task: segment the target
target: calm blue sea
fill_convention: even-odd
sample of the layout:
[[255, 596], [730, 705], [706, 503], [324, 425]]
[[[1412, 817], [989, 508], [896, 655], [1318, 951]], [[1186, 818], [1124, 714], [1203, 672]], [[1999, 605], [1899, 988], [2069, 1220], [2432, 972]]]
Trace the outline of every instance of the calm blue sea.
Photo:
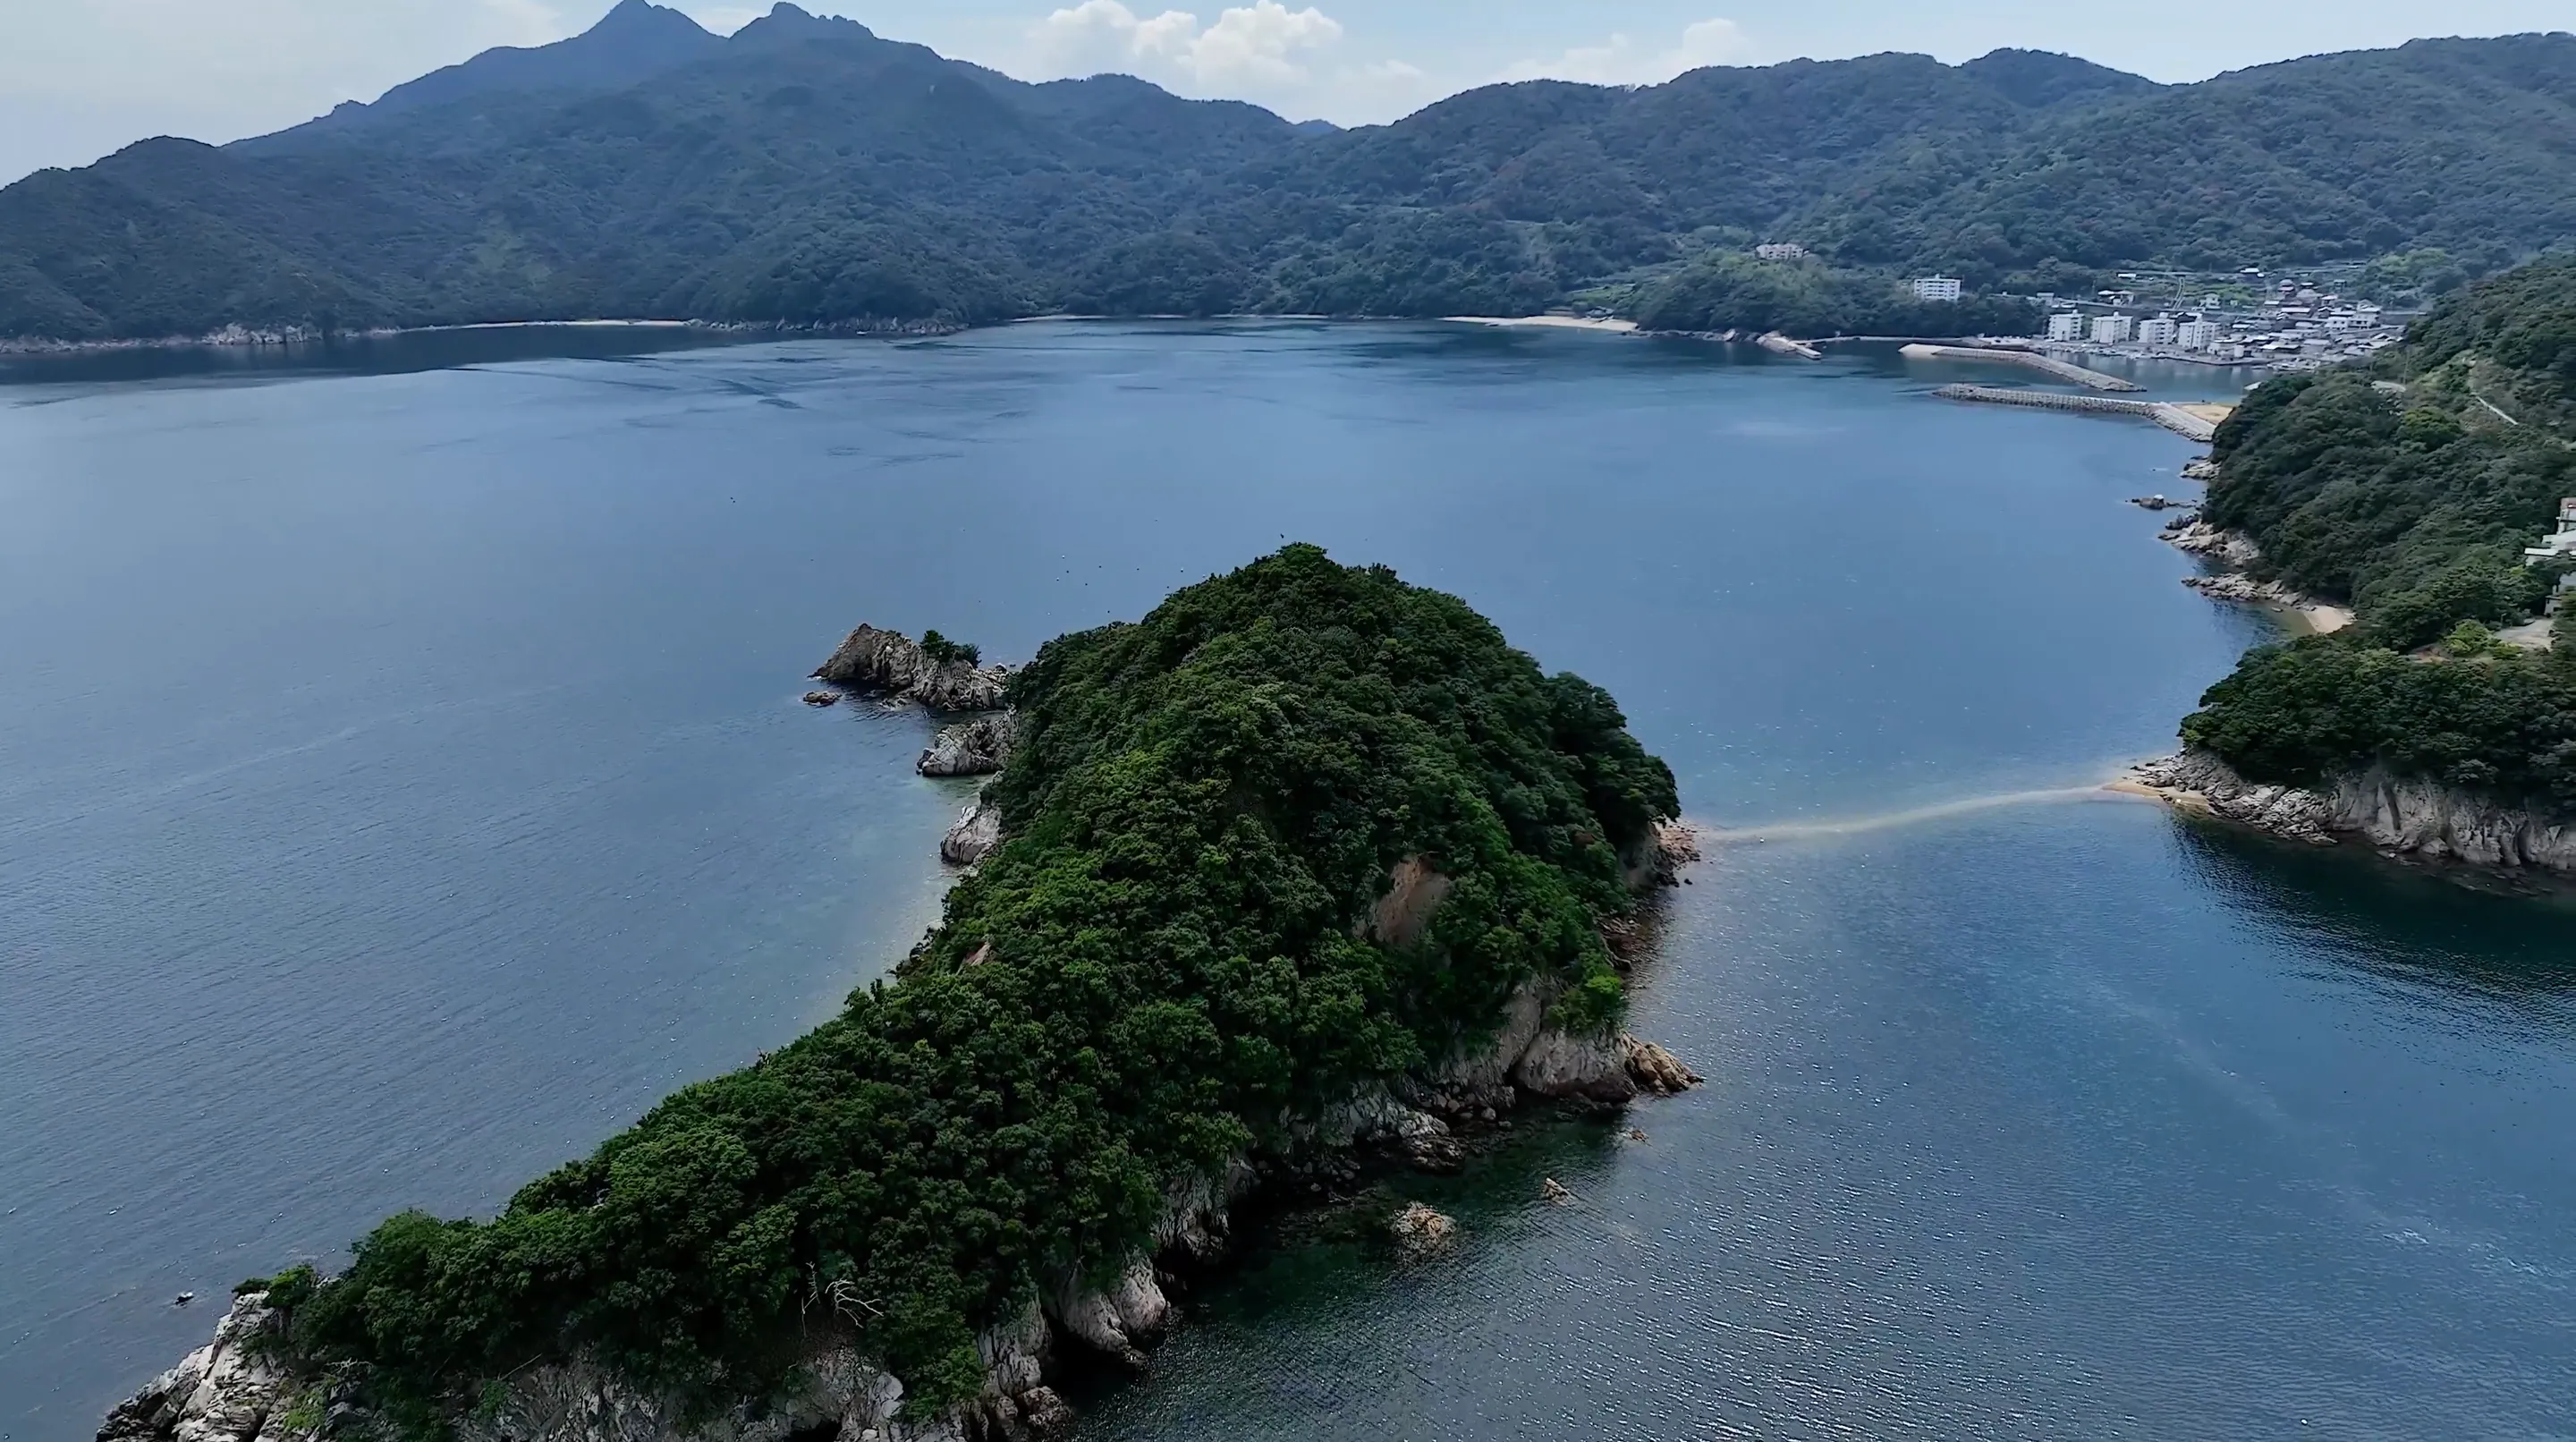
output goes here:
[[[2191, 828], [2144, 804], [2047, 796], [2168, 746], [2175, 720], [2266, 626], [2198, 599], [2130, 495], [2176, 490], [2188, 443], [2130, 420], [1949, 404], [1924, 392], [1978, 373], [1873, 351], [1806, 365], [1689, 343], [1423, 325], [1027, 325], [932, 341], [707, 346], [685, 333], [479, 332], [288, 356], [147, 353], [0, 368], [0, 1442], [86, 1440], [106, 1406], [201, 1340], [229, 1283], [305, 1256], [327, 1262], [389, 1210], [481, 1211], [689, 1080], [729, 1068], [823, 1018], [936, 917], [936, 837], [963, 794], [910, 774], [927, 725], [916, 713], [801, 707], [802, 677], [853, 624], [940, 629], [1010, 659], [1296, 538], [1463, 595], [1539, 658], [1611, 688], [1703, 822], [1751, 829], [1674, 894], [1667, 952], [1640, 984], [1636, 1021], [1711, 1079], [1634, 1117], [1648, 1139], [1544, 1128], [1463, 1179], [1402, 1184], [1467, 1223], [1455, 1258], [1410, 1272], [1329, 1241], [1286, 1247], [1193, 1299], [1151, 1382], [1094, 1400], [1091, 1439], [2576, 1437], [2576, 913], [2387, 866]], [[2227, 396], [2244, 376], [2180, 367], [2141, 375], [2167, 396]], [[1540, 1206], [1547, 1175], [1581, 1202]]]

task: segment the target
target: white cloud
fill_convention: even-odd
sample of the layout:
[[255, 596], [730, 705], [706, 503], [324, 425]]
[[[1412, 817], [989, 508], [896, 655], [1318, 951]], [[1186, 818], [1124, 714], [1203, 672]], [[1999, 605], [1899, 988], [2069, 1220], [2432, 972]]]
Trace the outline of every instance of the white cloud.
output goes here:
[[494, 33], [505, 37], [500, 43], [523, 46], [543, 45], [566, 37], [572, 30], [553, 6], [541, 0], [481, 0], [483, 10], [490, 16]]
[[1084, 75], [1121, 70], [1202, 94], [1215, 89], [1231, 93], [1274, 91], [1314, 80], [1311, 59], [1341, 41], [1342, 25], [1313, 7], [1292, 11], [1276, 0], [1223, 10], [1214, 24], [1203, 27], [1195, 14], [1177, 9], [1142, 17], [1119, 0], [1084, 0], [1079, 6], [1053, 11], [1030, 35], [1038, 70], [1055, 75]]
[[1677, 45], [1659, 48], [1638, 44], [1625, 34], [1613, 34], [1605, 45], [1570, 49], [1553, 60], [1526, 60], [1506, 68], [1497, 78], [1506, 82], [1546, 78], [1609, 85], [1647, 85], [1664, 83], [1689, 70], [1712, 65], [1743, 63], [1752, 57], [1754, 48], [1736, 21], [1714, 17], [1686, 27]]

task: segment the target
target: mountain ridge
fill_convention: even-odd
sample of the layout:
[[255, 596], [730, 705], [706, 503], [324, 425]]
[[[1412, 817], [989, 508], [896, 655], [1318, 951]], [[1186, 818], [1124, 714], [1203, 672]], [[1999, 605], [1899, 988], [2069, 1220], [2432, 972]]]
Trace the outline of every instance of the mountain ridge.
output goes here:
[[336, 328], [657, 315], [781, 325], [967, 324], [1052, 310], [1370, 314], [1527, 313], [1764, 239], [1797, 240], [1846, 268], [1963, 275], [1975, 289], [2082, 291], [2119, 266], [2301, 264], [2433, 246], [2483, 270], [2576, 240], [2576, 35], [2442, 42], [2319, 56], [2169, 87], [2070, 57], [2005, 49], [1956, 66], [1906, 54], [1705, 69], [1635, 90], [1539, 80], [1462, 92], [1390, 125], [1319, 131], [1242, 102], [1188, 100], [1126, 75], [1032, 84], [783, 4], [724, 40], [645, 0], [629, 0], [588, 34], [528, 51], [495, 51], [387, 92], [375, 105], [220, 149], [165, 138], [0, 189], [0, 335], [77, 341], [203, 334], [226, 326]]

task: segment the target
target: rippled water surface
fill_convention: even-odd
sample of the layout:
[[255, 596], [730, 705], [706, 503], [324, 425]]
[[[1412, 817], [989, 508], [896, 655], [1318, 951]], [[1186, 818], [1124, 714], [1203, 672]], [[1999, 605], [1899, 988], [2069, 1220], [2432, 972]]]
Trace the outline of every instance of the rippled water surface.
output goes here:
[[[207, 1328], [167, 1300], [340, 1247], [389, 1209], [481, 1210], [686, 1082], [797, 1033], [886, 965], [936, 912], [935, 836], [960, 795], [910, 775], [920, 716], [800, 707], [801, 675], [855, 622], [948, 630], [1011, 657], [1297, 537], [1462, 594], [1541, 659], [1609, 686], [1704, 821], [1749, 828], [1678, 891], [1636, 1017], [1711, 1079], [1616, 1128], [1538, 1127], [1462, 1179], [1400, 1182], [1467, 1223], [1457, 1255], [1410, 1272], [1345, 1242], [1288, 1245], [1194, 1297], [1150, 1384], [1097, 1398], [1084, 1434], [1104, 1438], [2576, 1436], [2576, 915], [2379, 865], [2192, 829], [2140, 804], [2047, 797], [2150, 751], [2262, 624], [2196, 599], [2129, 495], [2173, 489], [2185, 442], [2128, 420], [1948, 405], [1921, 392], [1972, 373], [1871, 354], [1804, 366], [1665, 342], [1411, 327], [1023, 326], [933, 342], [692, 347], [690, 336], [476, 334], [219, 368], [163, 356], [0, 370], [0, 1357], [0, 1436], [66, 1442]], [[2141, 376], [2170, 395], [2225, 395], [2241, 378], [2182, 369]]]

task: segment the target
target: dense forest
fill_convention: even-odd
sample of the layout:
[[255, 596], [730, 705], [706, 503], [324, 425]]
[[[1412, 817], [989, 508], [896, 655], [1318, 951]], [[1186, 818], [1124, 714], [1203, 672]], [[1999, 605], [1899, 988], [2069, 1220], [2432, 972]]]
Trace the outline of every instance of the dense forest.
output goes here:
[[[2084, 290], [2121, 265], [2228, 267], [2438, 253], [2424, 283], [2484, 272], [2576, 237], [2576, 35], [2437, 42], [2299, 60], [2170, 88], [2062, 56], [2004, 50], [1955, 67], [1910, 55], [1697, 71], [1638, 90], [1538, 81], [1471, 90], [1386, 127], [1301, 127], [1248, 104], [1186, 101], [1124, 76], [1030, 85], [786, 5], [723, 40], [674, 11], [628, 0], [589, 34], [545, 48], [492, 52], [284, 133], [224, 147], [152, 139], [81, 171], [46, 171], [0, 191], [0, 336], [82, 339], [200, 334], [223, 326], [348, 328], [517, 319], [652, 316], [795, 325], [958, 324], [1040, 312], [1529, 313], [1607, 284], [1680, 318], [1722, 322], [1738, 272], [1708, 257], [1770, 239], [1803, 241], [1840, 277], [1957, 273], [1976, 291]], [[1879, 313], [1858, 279], [1754, 301], [1796, 308], [1829, 291]]]
[[2039, 307], [2025, 299], [1968, 295], [1956, 303], [1920, 300], [1905, 283], [1880, 272], [1830, 267], [1814, 260], [1768, 261], [1742, 252], [1718, 252], [1702, 257], [1638, 289], [1625, 305], [1643, 327], [1661, 331], [1700, 332], [1732, 330], [1777, 331], [1800, 337], [2026, 335], [2037, 329], [2043, 317]]
[[[1286, 1146], [1288, 1122], [1489, 1033], [1520, 986], [1557, 994], [1560, 1025], [1591, 1030], [1615, 1023], [1620, 996], [1599, 923], [1631, 906], [1623, 868], [1677, 804], [1671, 772], [1634, 741], [1610, 696], [1571, 675], [1548, 676], [1457, 599], [1298, 546], [1179, 592], [1144, 619], [1055, 640], [1011, 684], [1025, 740], [996, 784], [1010, 839], [948, 897], [944, 921], [894, 979], [856, 992], [837, 1019], [745, 1070], [683, 1090], [591, 1156], [532, 1183], [490, 1222], [397, 1216], [363, 1239], [346, 1274], [323, 1283], [306, 1270], [262, 1286], [292, 1318], [293, 1354], [314, 1367], [359, 1366], [375, 1404], [423, 1420], [472, 1406], [483, 1385], [543, 1358], [590, 1356], [647, 1385], [719, 1403], [760, 1396], [837, 1327], [905, 1381], [910, 1406], [931, 1411], [973, 1395], [985, 1376], [973, 1339], [1063, 1278], [1111, 1274], [1146, 1250], [1171, 1185]], [[1418, 857], [1454, 883], [1417, 935], [1386, 944], [1363, 924], [1399, 863]]]
[[2271, 574], [2299, 588], [2354, 602], [2361, 622], [2349, 632], [2255, 650], [2185, 724], [2186, 739], [2218, 752], [2255, 780], [2315, 783], [2374, 764], [2576, 817], [2576, 646], [2562, 617], [2556, 644], [2540, 651], [2498, 643], [2489, 629], [2531, 619], [2557, 580], [2554, 566], [2525, 567], [2522, 552], [2554, 527], [2559, 498], [2576, 494], [2576, 259], [2532, 264], [2471, 288], [2415, 325], [2406, 340], [2368, 368], [2278, 379], [2261, 385], [2218, 431], [2207, 520], [2253, 537]]

